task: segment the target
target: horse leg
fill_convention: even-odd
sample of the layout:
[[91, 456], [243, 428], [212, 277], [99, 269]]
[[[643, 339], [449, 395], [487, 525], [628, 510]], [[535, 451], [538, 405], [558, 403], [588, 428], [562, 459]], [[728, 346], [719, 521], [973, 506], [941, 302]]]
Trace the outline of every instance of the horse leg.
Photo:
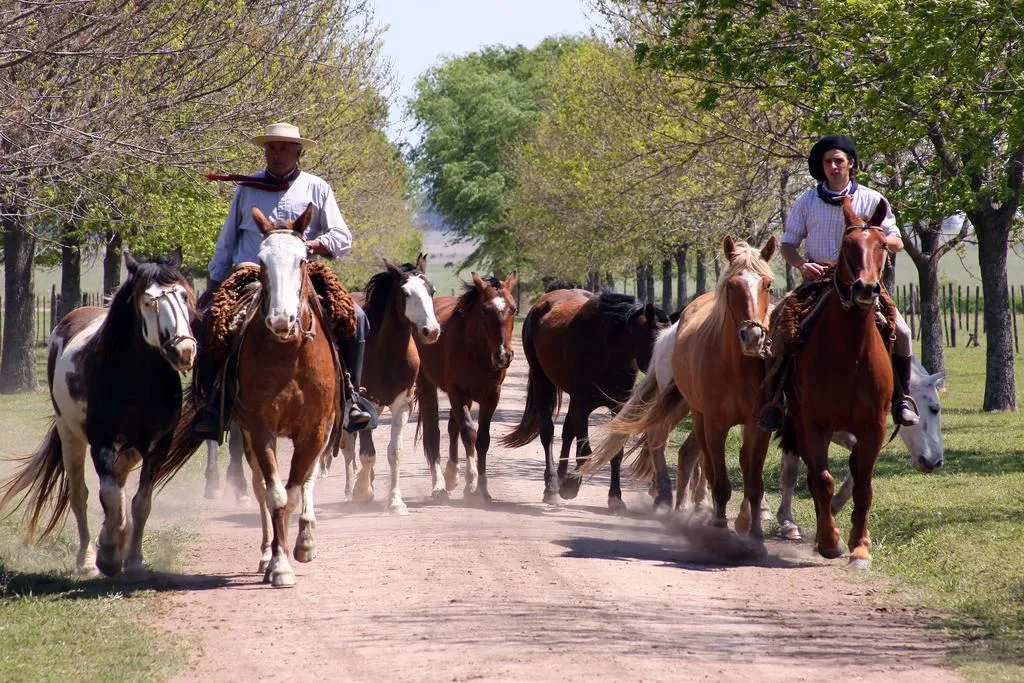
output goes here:
[[[258, 433], [247, 426], [243, 430], [247, 455], [254, 459], [265, 483], [264, 494], [269, 524], [264, 525], [264, 541], [268, 533], [268, 525], [270, 532], [270, 559], [264, 571], [264, 582], [279, 586], [294, 585], [294, 575], [287, 557], [287, 549], [285, 543], [285, 511], [289, 501], [288, 495], [278, 473], [274, 436], [260, 426]], [[287, 583], [290, 575], [291, 584]]]
[[243, 464], [245, 457], [242, 435], [236, 420], [232, 420], [229, 429], [228, 445], [229, 449], [229, 461], [226, 473], [226, 477], [234, 489], [236, 502], [247, 503], [248, 496]]
[[[545, 465], [543, 502], [552, 505], [564, 505], [566, 501], [560, 496], [559, 487], [561, 478], [557, 472], [554, 460], [552, 447], [554, 432], [554, 423], [550, 411], [544, 410], [536, 410], [536, 415], [538, 422], [538, 429], [545, 457]], [[539, 405], [547, 405], [544, 399], [538, 398]]]
[[376, 457], [371, 429], [358, 432], [359, 440], [359, 451], [360, 467], [356, 479], [352, 497], [354, 501], [361, 503], [368, 503], [373, 501], [374, 495], [372, 480]]
[[780, 479], [780, 487], [781, 501], [777, 513], [777, 518], [779, 525], [779, 533], [784, 539], [798, 541], [802, 539], [801, 531], [794, 519], [792, 509], [792, 502], [793, 492], [799, 475], [800, 465], [800, 458], [798, 454], [783, 450], [782, 457]]
[[[457, 399], [449, 394], [450, 408], [448, 423], [447, 427], [449, 452], [447, 461], [444, 471], [445, 488], [449, 493], [454, 491], [458, 486], [459, 482], [458, 459], [458, 446], [461, 436], [462, 403], [461, 398]], [[469, 459], [469, 451], [467, 447], [466, 451], [467, 463]]]
[[857, 442], [851, 452], [850, 461], [850, 477], [853, 482], [853, 497], [854, 505], [851, 517], [851, 528], [849, 537], [850, 559], [851, 566], [865, 569], [870, 566], [871, 556], [871, 541], [868, 526], [868, 517], [873, 498], [872, 475], [879, 452], [883, 445], [885, 434], [885, 423], [883, 422], [873, 429], [857, 435]]
[[694, 430], [697, 434], [698, 442], [704, 444], [704, 450], [711, 474], [712, 490], [714, 501], [714, 512], [711, 522], [714, 526], [727, 527], [726, 507], [731, 494], [731, 486], [726, 468], [724, 448], [729, 427], [715, 424], [706, 420], [704, 414], [693, 412], [693, 418]]
[[272, 524], [266, 497], [266, 484], [256, 458], [247, 456], [252, 474], [251, 486], [260, 512], [261, 528], [262, 533], [260, 550], [261, 556], [257, 571], [261, 574], [265, 572], [271, 561]]
[[448, 499], [448, 494], [444, 484], [444, 479], [440, 464], [440, 434], [437, 388], [426, 380], [422, 375], [417, 381], [417, 399], [419, 407], [419, 418], [423, 431], [423, 449], [431, 472], [432, 498], [437, 499]]
[[93, 576], [98, 573], [96, 562], [96, 551], [89, 532], [87, 512], [88, 489], [85, 481], [84, 474], [87, 444], [76, 437], [64, 424], [62, 420], [58, 418], [56, 425], [61, 445], [63, 463], [69, 487], [69, 502], [76, 521], [79, 544], [75, 572], [80, 575]]
[[152, 508], [152, 497], [155, 477], [158, 467], [163, 461], [170, 447], [171, 435], [162, 440], [148, 456], [143, 459], [138, 488], [132, 502], [132, 528], [130, 541], [125, 561], [125, 571], [130, 572], [140, 572], [144, 571], [142, 548], [142, 544], [145, 527]]
[[813, 430], [801, 425], [797, 430], [798, 448], [808, 469], [807, 478], [808, 486], [814, 500], [816, 513], [816, 531], [815, 544], [819, 553], [828, 559], [833, 559], [842, 555], [844, 551], [831, 509], [831, 503], [834, 492], [834, 480], [828, 469], [828, 446], [830, 435], [819, 430]]
[[665, 455], [669, 433], [671, 427], [665, 425], [647, 432], [648, 449], [652, 443], [659, 445], [651, 450], [651, 461], [654, 467], [654, 486], [656, 490], [656, 496], [653, 505], [653, 510], [656, 515], [663, 516], [671, 513], [673, 497], [672, 483], [667, 464]]
[[[479, 426], [477, 433], [473, 434], [479, 471], [478, 492], [487, 504], [493, 499], [489, 493], [486, 466], [486, 458], [491, 438], [490, 431], [492, 418], [497, 406], [498, 400], [497, 392], [492, 396], [487, 396], [480, 401], [479, 416]], [[466, 412], [468, 416], [469, 411], [467, 406]]]
[[392, 419], [390, 440], [388, 446], [388, 457], [390, 473], [388, 509], [392, 514], [403, 515], [408, 514], [408, 509], [404, 502], [400, 488], [400, 473], [403, 451], [402, 434], [408, 419], [409, 405], [409, 395], [402, 392], [397, 399], [391, 404], [390, 408]]
[[745, 528], [754, 538], [762, 539], [763, 535], [761, 507], [763, 503], [764, 495], [763, 466], [770, 439], [770, 433], [760, 429], [755, 420], [750, 420], [743, 427], [743, 438], [740, 456], [740, 462], [743, 475], [744, 498], [741, 515], [745, 509], [748, 518], [742, 525], [738, 517], [736, 525], [738, 531]]
[[112, 446], [93, 443], [91, 447], [91, 453], [95, 468], [99, 477], [99, 496], [104, 515], [104, 519], [98, 539], [96, 564], [100, 571], [107, 576], [118, 574], [122, 570], [123, 558], [124, 535], [126, 524], [123, 492], [118, 483], [115, 469], [117, 453]]
[[833, 515], [838, 515], [849, 501], [852, 496], [854, 485], [852, 474], [846, 477], [832, 499], [831, 508]]
[[472, 418], [471, 407], [473, 401], [466, 399], [459, 413], [459, 432], [466, 454], [466, 462], [465, 466], [466, 476], [466, 483], [464, 489], [464, 496], [472, 496], [477, 494], [479, 490], [479, 478], [478, 457], [479, 453], [478, 430]]
[[207, 452], [207, 456], [205, 472], [205, 487], [204, 496], [208, 499], [215, 499], [219, 496], [221, 489], [220, 477], [217, 459], [219, 444], [214, 440], [206, 440]]
[[304, 563], [312, 561], [316, 555], [316, 547], [314, 533], [316, 522], [313, 500], [315, 483], [319, 476], [321, 457], [317, 457], [314, 461], [314, 469], [304, 481], [301, 486], [301, 505], [297, 538], [293, 553], [295, 560]]
[[[578, 470], [582, 464], [584, 456], [584, 441], [586, 437], [587, 415], [581, 405], [582, 401], [571, 395], [563, 427], [563, 440], [559, 466], [560, 481], [560, 496], [565, 499], [573, 499], [577, 497], [582, 480], [577, 476], [564, 476], [567, 470], [569, 446], [575, 438], [576, 443], [577, 461], [576, 469]], [[618, 462], [621, 466], [621, 457]]]

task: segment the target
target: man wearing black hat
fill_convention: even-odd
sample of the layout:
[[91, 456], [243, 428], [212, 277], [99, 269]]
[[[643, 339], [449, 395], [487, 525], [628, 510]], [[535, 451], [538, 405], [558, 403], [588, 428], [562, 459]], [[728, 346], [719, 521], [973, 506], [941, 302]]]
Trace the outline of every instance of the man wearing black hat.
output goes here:
[[[805, 280], [815, 279], [824, 273], [824, 262], [836, 262], [845, 230], [845, 223], [842, 207], [843, 198], [850, 196], [856, 215], [873, 216], [879, 211], [885, 216], [880, 225], [884, 231], [888, 252], [895, 253], [902, 250], [903, 246], [889, 202], [877, 191], [861, 186], [856, 182], [857, 156], [854, 140], [846, 136], [835, 135], [821, 138], [811, 149], [808, 161], [809, 172], [818, 182], [817, 186], [806, 191], [797, 198], [787, 219], [781, 243], [781, 252], [786, 262], [799, 271]], [[909, 426], [917, 424], [919, 417], [914, 401], [909, 395], [912, 353], [909, 326], [897, 313], [896, 334], [893, 355], [894, 387], [892, 409], [893, 418], [900, 425]], [[762, 428], [773, 431], [782, 427], [782, 408], [778, 402], [769, 402], [762, 408], [760, 423]], [[773, 398], [779, 394], [777, 386], [767, 387], [767, 395]], [[797, 251], [803, 242], [806, 250], [806, 258]], [[784, 372], [773, 376], [773, 382], [781, 382]]]

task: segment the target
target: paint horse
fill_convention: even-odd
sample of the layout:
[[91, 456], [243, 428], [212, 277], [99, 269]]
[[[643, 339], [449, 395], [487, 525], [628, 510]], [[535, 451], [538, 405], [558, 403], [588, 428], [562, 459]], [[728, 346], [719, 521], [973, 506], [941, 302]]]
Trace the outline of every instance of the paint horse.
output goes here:
[[[420, 370], [420, 360], [416, 342], [428, 345], [437, 341], [441, 332], [432, 301], [434, 287], [426, 276], [426, 255], [421, 254], [415, 265], [409, 264], [398, 267], [385, 259], [385, 270], [373, 276], [368, 283], [364, 295], [353, 293], [353, 298], [364, 307], [370, 326], [363, 369], [362, 382], [366, 394], [381, 412], [384, 405], [390, 408], [392, 418], [388, 457], [391, 472], [388, 509], [395, 514], [407, 514], [408, 510], [402, 498], [399, 481], [402, 452], [402, 435], [413, 400], [413, 388]], [[376, 457], [371, 430], [358, 431], [360, 464], [358, 476], [354, 472], [356, 434], [344, 433], [342, 441], [346, 464], [346, 494], [359, 503], [373, 501], [373, 469]], [[324, 454], [325, 472], [332, 454]]]
[[[432, 496], [436, 499], [446, 498], [458, 485], [458, 445], [460, 436], [466, 450], [466, 475], [465, 496], [478, 495], [486, 502], [491, 500], [487, 485], [486, 457], [490, 442], [490, 424], [500, 397], [501, 387], [513, 357], [511, 341], [516, 307], [512, 292], [517, 280], [514, 272], [503, 282], [492, 277], [485, 280], [472, 272], [472, 280], [460, 297], [438, 297], [434, 299], [434, 310], [442, 328], [438, 342], [428, 345], [416, 340], [421, 362], [416, 392], [423, 432], [424, 452], [431, 470]], [[451, 407], [448, 426], [449, 442], [449, 457], [443, 476], [440, 465], [440, 439], [438, 389], [447, 393]], [[479, 427], [474, 426], [470, 410], [473, 402], [479, 403]]]
[[[577, 446], [577, 468], [589, 457], [588, 422], [590, 413], [598, 407], [605, 407], [615, 412], [628, 398], [639, 370], [647, 372], [655, 339], [669, 319], [654, 304], [638, 302], [632, 296], [610, 293], [593, 294], [581, 289], [561, 289], [542, 295], [530, 310], [523, 325], [523, 347], [529, 366], [529, 376], [523, 417], [516, 429], [501, 440], [504, 446], [516, 448], [526, 445], [539, 435], [545, 455], [544, 503], [561, 504], [577, 495], [580, 483], [579, 477], [567, 477], [569, 451], [575, 438]], [[554, 418], [560, 406], [563, 392], [569, 394], [570, 398], [562, 433], [560, 460], [556, 471], [551, 447], [554, 433]], [[609, 510], [624, 510], [620, 482], [621, 452], [611, 460], [611, 481], [608, 496]], [[671, 502], [673, 490], [669, 487], [660, 493], [659, 500]]]
[[[76, 519], [79, 544], [76, 565], [77, 573], [115, 575], [125, 569], [133, 573], [143, 569], [142, 541], [155, 487], [172, 477], [186, 458], [169, 458], [169, 446], [182, 409], [182, 384], [178, 373], [190, 370], [197, 346], [190, 326], [195, 313], [194, 293], [175, 262], [163, 260], [138, 262], [126, 252], [127, 279], [115, 293], [108, 307], [81, 307], [68, 314], [54, 327], [49, 344], [47, 377], [55, 421], [37, 450], [2, 488], [1, 508], [27, 490], [29, 534], [34, 535], [46, 504], [52, 500], [52, 510], [40, 536], [52, 533], [70, 506]], [[105, 515], [96, 548], [92, 544], [87, 521], [87, 490], [84, 473], [87, 445], [99, 478], [99, 499]], [[138, 491], [132, 500], [130, 521], [124, 488], [127, 475], [142, 460]]]
[[759, 429], [754, 413], [765, 368], [760, 357], [765, 339], [773, 274], [769, 263], [777, 245], [774, 236], [760, 250], [727, 236], [722, 243], [727, 263], [715, 291], [699, 296], [683, 310], [671, 342], [671, 354], [659, 353], [653, 369], [609, 426], [610, 436], [600, 445], [587, 469], [595, 468], [614, 457], [628, 436], [645, 435], [637, 469], [641, 476], [653, 476], [660, 487], [671, 486], [663, 453], [671, 429], [689, 410], [693, 415], [694, 439], [709, 456], [714, 502], [713, 524], [726, 525], [726, 505], [732, 493], [725, 462], [725, 439], [730, 428], [738, 424], [744, 426], [740, 458], [745, 495], [735, 529], [762, 537], [760, 508], [763, 495], [763, 465], [770, 434]]

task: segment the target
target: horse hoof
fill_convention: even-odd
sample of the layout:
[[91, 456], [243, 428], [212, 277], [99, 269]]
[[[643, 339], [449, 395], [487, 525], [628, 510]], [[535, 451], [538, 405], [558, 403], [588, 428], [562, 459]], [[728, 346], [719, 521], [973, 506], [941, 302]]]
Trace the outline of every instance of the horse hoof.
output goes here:
[[570, 476], [565, 478], [560, 487], [560, 494], [562, 498], [569, 500], [576, 498], [579, 492], [581, 481], [580, 477]]
[[765, 506], [760, 509], [760, 520], [763, 522], [771, 521], [772, 518], [771, 511]]
[[354, 493], [352, 498], [354, 502], [362, 504], [367, 504], [373, 502], [374, 498], [374, 493], [372, 489], [368, 491], [358, 492]]
[[871, 561], [869, 557], [868, 559], [862, 558], [857, 558], [851, 557], [848, 567], [851, 569], [856, 570], [866, 571], [870, 569]]
[[122, 570], [123, 559], [120, 555], [112, 556], [106, 556], [102, 553], [97, 555], [96, 566], [101, 573], [106, 576], [114, 576], [120, 573]]
[[622, 514], [627, 512], [627, 507], [620, 497], [614, 496], [609, 496], [607, 500], [607, 507], [609, 511], [614, 514]]
[[296, 582], [294, 573], [288, 572], [276, 572], [271, 577], [271, 585], [275, 588], [290, 588], [295, 586]]
[[779, 529], [779, 536], [785, 540], [794, 541], [799, 541], [803, 540], [800, 528], [793, 522], [787, 520], [781, 523]]
[[207, 484], [204, 491], [204, 497], [209, 500], [213, 500], [219, 498], [221, 492], [221, 488], [219, 484]]
[[842, 543], [841, 543], [831, 548], [826, 548], [819, 545], [818, 547], [818, 551], [821, 556], [827, 559], [835, 559], [840, 557], [845, 553], [845, 549]]
[[315, 559], [316, 553], [314, 545], [309, 547], [295, 547], [293, 554], [296, 561], [303, 563], [308, 563]]
[[438, 501], [446, 501], [450, 500], [450, 495], [447, 489], [436, 489], [431, 492], [431, 496], [433, 500]]
[[270, 564], [270, 559], [262, 559], [259, 563], [257, 571], [258, 573], [262, 573], [265, 575], [264, 580], [265, 582], [269, 582], [269, 576], [268, 571]]
[[545, 490], [542, 501], [546, 504], [558, 507], [566, 506], [569, 502], [562, 498], [557, 491], [551, 491]]
[[409, 510], [404, 502], [400, 502], [396, 503], [392, 503], [389, 507], [388, 510], [390, 514], [397, 516], [405, 516], [409, 514]]

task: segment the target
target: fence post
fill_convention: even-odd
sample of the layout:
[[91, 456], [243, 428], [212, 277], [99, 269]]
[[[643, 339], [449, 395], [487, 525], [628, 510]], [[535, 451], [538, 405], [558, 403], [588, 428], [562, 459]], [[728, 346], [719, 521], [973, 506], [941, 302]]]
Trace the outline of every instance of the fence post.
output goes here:
[[950, 346], [956, 348], [956, 343], [957, 316], [955, 308], [954, 287], [952, 281], [949, 284], [949, 299], [950, 321]]
[[911, 339], [915, 340], [917, 335], [916, 330], [914, 292], [914, 286], [912, 282], [909, 286], [909, 293], [907, 311], [910, 319]]
[[980, 288], [976, 284], [975, 289], [975, 298], [974, 321], [974, 337], [976, 346], [980, 346], [979, 330], [978, 324], [979, 322], [980, 298]]
[[1019, 348], [1017, 324], [1015, 290], [1011, 285], [1010, 289], [1011, 307], [1011, 313], [1014, 341], [1015, 353], [1019, 353]]
[[946, 309], [947, 305], [946, 296], [946, 288], [940, 286], [940, 294], [941, 302], [940, 307], [941, 321], [943, 329], [945, 345], [949, 347], [949, 329], [947, 325], [947, 320]]

